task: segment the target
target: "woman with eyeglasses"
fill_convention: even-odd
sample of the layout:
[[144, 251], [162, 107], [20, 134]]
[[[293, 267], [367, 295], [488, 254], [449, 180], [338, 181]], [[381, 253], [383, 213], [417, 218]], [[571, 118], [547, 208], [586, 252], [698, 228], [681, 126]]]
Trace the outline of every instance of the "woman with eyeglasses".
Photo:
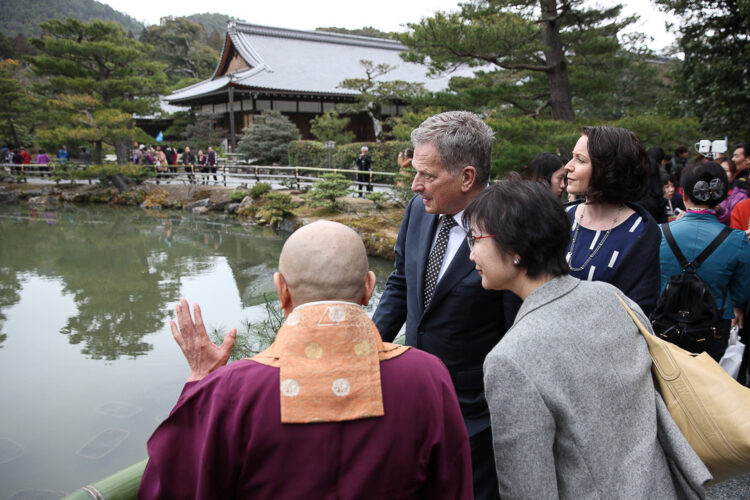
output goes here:
[[641, 198], [649, 181], [650, 163], [646, 152], [637, 136], [628, 130], [614, 127], [585, 127], [573, 150], [572, 158], [565, 167], [567, 172], [567, 191], [571, 195], [584, 198], [568, 204], [566, 208], [570, 221], [570, 240], [566, 251], [571, 276], [590, 281], [604, 281], [617, 287], [638, 304], [648, 316], [654, 308], [659, 297], [659, 244], [661, 235], [657, 225], [649, 213], [642, 206], [633, 203]]
[[[706, 258], [695, 273], [710, 289], [721, 317], [717, 330], [704, 350], [718, 361], [726, 349], [732, 320], [736, 314], [740, 329], [743, 325], [742, 303], [750, 297], [750, 246], [744, 232], [736, 229]], [[681, 176], [686, 212], [680, 219], [669, 223], [669, 229], [686, 260], [691, 262], [713, 241], [725, 226], [718, 220], [716, 208], [727, 196], [729, 183], [725, 170], [717, 163], [707, 161], [691, 164], [684, 168]], [[661, 289], [664, 289], [672, 276], [682, 274], [681, 266], [664, 236], [662, 238], [660, 250], [661, 274]]]
[[[569, 275], [566, 252], [570, 231], [569, 219], [553, 193], [540, 183], [509, 179], [486, 189], [464, 209], [464, 224], [470, 227], [471, 257], [486, 289], [510, 290], [524, 300], [512, 326], [488, 355], [484, 364], [485, 393], [489, 406], [500, 498], [700, 498], [704, 493], [702, 484], [711, 476], [676, 427], [651, 379], [651, 359], [644, 339], [616, 296], [623, 293], [607, 283], [582, 281]], [[649, 324], [638, 305], [623, 296], [642, 321]]]

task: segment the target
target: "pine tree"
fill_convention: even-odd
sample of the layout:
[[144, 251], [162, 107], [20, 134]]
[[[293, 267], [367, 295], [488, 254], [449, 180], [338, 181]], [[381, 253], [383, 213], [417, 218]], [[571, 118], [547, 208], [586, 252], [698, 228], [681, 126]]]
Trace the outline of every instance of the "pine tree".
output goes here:
[[243, 129], [243, 134], [237, 145], [238, 152], [245, 154], [249, 159], [255, 159], [257, 164], [265, 165], [272, 164], [288, 165], [288, 149], [291, 142], [300, 138], [300, 133], [294, 124], [277, 110], [267, 110], [256, 116], [251, 127]]
[[68, 136], [73, 141], [90, 141], [94, 143], [92, 159], [96, 164], [102, 160], [102, 143], [115, 145], [119, 164], [124, 164], [129, 159], [129, 146], [135, 134], [132, 114], [145, 115], [157, 110], [158, 96], [165, 88], [166, 79], [161, 65], [148, 59], [146, 46], [130, 38], [122, 27], [116, 23], [96, 20], [86, 23], [70, 18], [66, 20], [52, 20], [41, 24], [43, 32], [42, 37], [30, 40], [40, 55], [27, 57], [35, 72], [44, 80], [36, 89], [50, 100], [50, 126], [39, 136], [62, 141]]
[[397, 36], [409, 49], [404, 56], [407, 61], [429, 64], [432, 72], [437, 73], [451, 70], [463, 64], [482, 68], [476, 80], [463, 78], [454, 81], [453, 90], [464, 90], [463, 95], [452, 96], [459, 100], [467, 99], [475, 104], [483, 102], [515, 110], [529, 116], [539, 116], [548, 108], [553, 119], [571, 122], [575, 119], [572, 83], [573, 73], [578, 72], [584, 80], [595, 72], [601, 73], [612, 67], [606, 64], [621, 49], [616, 34], [636, 19], [632, 17], [617, 21], [622, 5], [601, 9], [584, 7], [584, 0], [480, 0], [460, 4], [462, 10], [452, 13], [438, 13], [415, 24], [408, 24], [411, 31]]
[[676, 70], [675, 78], [680, 94], [676, 103], [685, 115], [698, 116], [705, 131], [721, 137], [728, 134], [733, 142], [747, 141], [750, 137], [750, 39], [750, 6], [747, 1], [727, 0], [655, 0], [661, 7], [681, 17], [677, 48], [685, 55]]
[[311, 126], [310, 130], [312, 135], [316, 137], [321, 142], [333, 141], [338, 145], [348, 144], [353, 141], [355, 136], [353, 132], [346, 130], [351, 120], [350, 118], [342, 116], [335, 112], [328, 112], [313, 118], [310, 122]]
[[375, 64], [369, 60], [359, 60], [365, 73], [364, 78], [357, 78], [345, 79], [337, 87], [358, 91], [357, 102], [350, 104], [339, 104], [336, 109], [343, 113], [367, 112], [372, 121], [375, 135], [377, 142], [385, 139], [383, 131], [383, 106], [399, 101], [408, 101], [414, 96], [423, 91], [423, 84], [396, 80], [387, 81], [381, 78], [395, 68], [389, 64]]

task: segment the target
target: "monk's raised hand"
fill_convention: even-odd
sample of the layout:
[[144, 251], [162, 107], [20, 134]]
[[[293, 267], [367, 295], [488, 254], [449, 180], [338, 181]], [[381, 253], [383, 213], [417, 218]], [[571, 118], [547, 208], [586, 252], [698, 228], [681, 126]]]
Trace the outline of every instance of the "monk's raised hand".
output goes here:
[[200, 380], [213, 371], [227, 363], [236, 338], [236, 329], [231, 329], [225, 337], [221, 345], [214, 344], [207, 335], [199, 304], [194, 303], [194, 322], [187, 300], [183, 298], [176, 306], [176, 312], [177, 322], [171, 319], [170, 324], [173, 337], [181, 349], [190, 367], [190, 375], [187, 382]]

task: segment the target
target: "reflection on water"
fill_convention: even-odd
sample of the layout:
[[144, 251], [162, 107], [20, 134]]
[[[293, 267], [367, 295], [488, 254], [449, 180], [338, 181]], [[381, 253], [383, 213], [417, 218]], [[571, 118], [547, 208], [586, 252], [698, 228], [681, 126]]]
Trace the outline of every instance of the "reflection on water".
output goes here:
[[[24, 491], [68, 492], [99, 479], [145, 457], [145, 440], [174, 405], [188, 370], [166, 324], [177, 302], [182, 296], [200, 303], [209, 329], [222, 330], [265, 319], [264, 294], [275, 298], [272, 277], [285, 235], [221, 217], [195, 217], [178, 213], [149, 213], [136, 209], [71, 207], [48, 212], [24, 207], [0, 208], [0, 376], [4, 382], [0, 396], [0, 500]], [[380, 294], [391, 264], [376, 258], [370, 262], [379, 279], [376, 295]]]

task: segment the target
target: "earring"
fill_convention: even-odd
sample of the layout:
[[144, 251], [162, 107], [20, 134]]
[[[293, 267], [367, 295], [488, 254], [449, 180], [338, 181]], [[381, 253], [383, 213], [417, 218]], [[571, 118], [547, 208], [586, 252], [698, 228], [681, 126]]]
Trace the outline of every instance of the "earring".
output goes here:
[[517, 256], [513, 261], [514, 265], [518, 266], [520, 264], [520, 260]]

